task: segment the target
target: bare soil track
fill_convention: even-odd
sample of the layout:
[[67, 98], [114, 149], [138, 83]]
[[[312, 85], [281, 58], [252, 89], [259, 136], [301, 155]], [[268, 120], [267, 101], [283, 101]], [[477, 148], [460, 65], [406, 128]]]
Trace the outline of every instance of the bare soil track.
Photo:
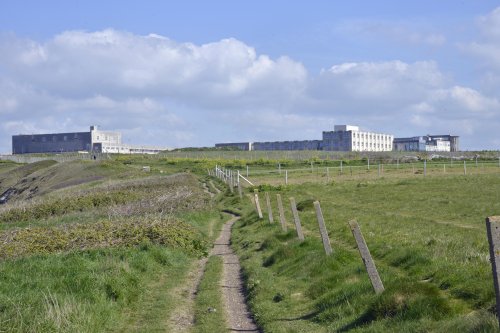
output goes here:
[[241, 269], [238, 258], [230, 247], [231, 229], [233, 225], [240, 217], [233, 216], [229, 221], [225, 223], [219, 237], [216, 241], [211, 255], [217, 255], [223, 257], [223, 275], [221, 284], [229, 327], [228, 332], [260, 332], [252, 318], [245, 301], [245, 297], [241, 273]]

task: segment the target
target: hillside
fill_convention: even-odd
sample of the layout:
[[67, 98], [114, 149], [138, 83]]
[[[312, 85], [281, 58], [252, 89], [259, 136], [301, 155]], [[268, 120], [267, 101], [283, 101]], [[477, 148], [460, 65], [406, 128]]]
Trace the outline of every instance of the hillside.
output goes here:
[[[0, 210], [0, 307], [0, 322], [4, 331], [110, 332], [163, 331], [213, 332], [229, 325], [230, 319], [224, 309], [223, 295], [230, 289], [226, 282], [227, 266], [236, 265], [237, 257], [226, 257], [234, 249], [241, 262], [245, 296], [253, 319], [262, 332], [499, 332], [484, 219], [500, 212], [500, 185], [497, 162], [472, 163], [464, 174], [463, 164], [440, 161], [433, 164], [413, 163], [367, 168], [364, 160], [332, 161], [279, 161], [280, 165], [290, 168], [286, 185], [283, 170], [270, 168], [278, 162], [269, 160], [202, 159], [118, 156], [103, 162], [80, 162], [58, 163], [47, 161], [29, 165], [4, 164], [0, 170], [1, 188], [16, 188], [16, 193]], [[374, 292], [348, 223], [357, 219], [385, 288], [379, 295]], [[241, 199], [236, 188], [232, 191], [216, 177], [206, 176], [216, 165], [246, 173], [246, 165], [251, 165], [249, 178], [256, 186], [243, 182]], [[333, 253], [327, 257], [323, 248], [314, 204], [315, 199], [320, 202]], [[298, 240], [289, 200], [295, 198], [305, 240]], [[255, 209], [254, 190], [258, 191], [263, 218], [259, 218]], [[281, 224], [277, 194], [281, 194], [286, 231]], [[265, 193], [269, 195], [274, 222], [269, 221]], [[222, 227], [226, 220], [234, 224], [230, 241], [230, 230]], [[220, 230], [226, 230], [225, 238], [217, 240]]]
[[173, 322], [165, 314], [184, 301], [175, 288], [184, 283], [199, 258], [206, 256], [221, 224], [224, 220], [195, 176], [185, 173], [142, 172], [140, 168], [114, 161], [96, 162], [79, 161], [62, 163], [46, 161], [27, 165], [10, 166], [0, 171], [0, 190], [15, 189], [8, 203], [0, 206], [0, 309], [0, 331], [15, 332], [80, 332], [169, 330]]

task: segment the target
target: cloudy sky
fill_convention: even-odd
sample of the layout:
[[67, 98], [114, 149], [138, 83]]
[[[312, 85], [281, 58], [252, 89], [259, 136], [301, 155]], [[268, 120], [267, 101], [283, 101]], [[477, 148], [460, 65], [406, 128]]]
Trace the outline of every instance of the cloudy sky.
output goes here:
[[126, 143], [179, 147], [192, 146], [210, 146], [217, 142], [304, 139], [320, 139], [322, 130], [332, 130], [334, 124], [354, 124], [363, 129], [403, 136], [431, 134], [452, 134], [461, 136], [461, 148], [465, 150], [500, 149], [500, 4], [496, 1], [451, 0], [435, 1], [338, 1], [229, 1], [136, 1], [41, 1], [1, 0], [0, 5], [0, 153], [11, 153], [11, 134], [84, 131], [93, 123], [104, 129], [122, 131]]

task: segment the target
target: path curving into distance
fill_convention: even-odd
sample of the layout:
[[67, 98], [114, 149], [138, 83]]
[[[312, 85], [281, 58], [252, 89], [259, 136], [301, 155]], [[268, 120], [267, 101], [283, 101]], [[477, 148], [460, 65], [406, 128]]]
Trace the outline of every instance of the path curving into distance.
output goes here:
[[234, 224], [240, 217], [234, 216], [225, 223], [219, 237], [215, 243], [211, 255], [221, 256], [223, 260], [223, 274], [221, 284], [228, 323], [228, 332], [260, 332], [252, 318], [245, 301], [245, 297], [243, 285], [243, 281], [241, 275], [241, 267], [237, 256], [230, 247], [231, 229]]

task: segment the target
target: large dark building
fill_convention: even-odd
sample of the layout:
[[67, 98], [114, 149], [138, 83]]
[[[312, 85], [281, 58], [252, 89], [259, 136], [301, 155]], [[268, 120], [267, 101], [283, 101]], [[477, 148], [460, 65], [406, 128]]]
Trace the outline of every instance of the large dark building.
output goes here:
[[92, 147], [91, 132], [74, 132], [72, 133], [43, 134], [23, 135], [18, 135], [12, 136], [12, 153], [15, 154], [38, 153], [66, 152], [85, 151], [90, 151]]
[[46, 134], [16, 135], [12, 136], [12, 154], [42, 153], [56, 153], [86, 151], [95, 151], [105, 153], [149, 154], [156, 154], [169, 148], [141, 146], [122, 144], [122, 137], [120, 132], [102, 131], [95, 126], [91, 126], [89, 132], [58, 133]]

